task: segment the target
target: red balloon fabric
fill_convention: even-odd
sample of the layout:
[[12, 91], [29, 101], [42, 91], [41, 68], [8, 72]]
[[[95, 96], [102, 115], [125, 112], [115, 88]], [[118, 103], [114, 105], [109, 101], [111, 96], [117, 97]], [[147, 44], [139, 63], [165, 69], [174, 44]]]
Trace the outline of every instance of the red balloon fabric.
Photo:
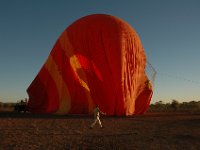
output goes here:
[[120, 116], [138, 114], [144, 113], [147, 109], [151, 99], [153, 91], [147, 84], [148, 78], [145, 72], [146, 62], [146, 58], [144, 50], [140, 40], [137, 34], [131, 26], [119, 18], [110, 15], [100, 14], [94, 14], [82, 18], [73, 23], [64, 31], [58, 39], [53, 48], [45, 63], [27, 90], [29, 96], [28, 107], [31, 112], [38, 113], [76, 114], [90, 114], [96, 105], [98, 105], [102, 111], [109, 115], [116, 115]]

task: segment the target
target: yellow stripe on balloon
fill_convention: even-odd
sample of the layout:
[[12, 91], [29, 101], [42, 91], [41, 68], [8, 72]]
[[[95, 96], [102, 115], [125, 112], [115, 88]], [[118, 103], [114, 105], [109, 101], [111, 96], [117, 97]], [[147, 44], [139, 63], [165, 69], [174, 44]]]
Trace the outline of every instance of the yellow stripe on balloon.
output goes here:
[[62, 75], [59, 73], [58, 68], [51, 55], [49, 55], [49, 56], [46, 63], [45, 64], [45, 68], [46, 68], [53, 79], [56, 85], [58, 91], [59, 97], [59, 102], [60, 100], [59, 107], [59, 108], [56, 113], [59, 114], [61, 114], [68, 113], [71, 107], [71, 99], [68, 88], [67, 87], [64, 81], [63, 80]]
[[91, 114], [92, 113], [94, 106], [94, 104], [91, 96], [90, 89], [88, 85], [88, 83], [86, 75], [79, 61], [79, 60], [74, 53], [73, 48], [73, 47], [70, 42], [68, 38], [67, 32], [63, 32], [62, 36], [63, 37], [59, 39], [60, 44], [65, 53], [65, 54], [70, 61], [70, 64], [77, 77], [79, 82], [84, 89], [85, 89], [85, 93], [87, 97], [89, 107], [88, 105], [88, 110]]
[[[83, 87], [88, 91], [90, 92], [90, 90], [86, 82], [84, 82], [88, 80], [85, 78], [84, 80], [85, 75], [82, 68], [81, 69], [81, 64], [80, 66], [78, 58], [74, 55], [71, 57], [70, 58], [70, 65], [71, 65], [73, 70], [77, 77], [82, 87]], [[80, 71], [79, 73], [77, 72]]]

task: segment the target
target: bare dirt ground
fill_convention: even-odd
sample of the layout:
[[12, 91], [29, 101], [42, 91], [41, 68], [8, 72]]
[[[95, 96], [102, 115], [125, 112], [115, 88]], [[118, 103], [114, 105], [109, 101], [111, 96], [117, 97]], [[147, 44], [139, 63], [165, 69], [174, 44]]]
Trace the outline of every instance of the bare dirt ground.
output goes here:
[[97, 125], [92, 129], [88, 128], [92, 121], [92, 117], [86, 116], [64, 116], [46, 115], [22, 114], [24, 113], [19, 114], [8, 112], [0, 112], [0, 150], [63, 150], [74, 149], [103, 150], [108, 149], [118, 150], [116, 149], [124, 150], [128, 149], [154, 150], [172, 150], [176, 149], [187, 150], [193, 150], [200, 149], [200, 114], [182, 113], [149, 113], [140, 116], [126, 117], [102, 117], [102, 124], [106, 127], [102, 129]]

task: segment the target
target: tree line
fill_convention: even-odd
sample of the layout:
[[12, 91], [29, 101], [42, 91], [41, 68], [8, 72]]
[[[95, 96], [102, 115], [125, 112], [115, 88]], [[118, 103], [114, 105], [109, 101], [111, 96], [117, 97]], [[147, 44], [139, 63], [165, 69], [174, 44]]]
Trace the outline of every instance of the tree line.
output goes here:
[[[164, 103], [163, 101], [159, 101], [153, 104], [150, 104], [148, 110], [148, 112], [160, 112], [177, 111], [186, 111], [195, 112], [200, 111], [200, 101], [196, 101], [182, 102], [181, 103], [176, 100], [173, 100], [169, 103]], [[6, 103], [0, 102], [0, 110], [7, 110], [12, 109], [10, 110], [14, 109], [14, 108], [17, 103]]]
[[176, 100], [173, 100], [169, 103], [164, 103], [163, 101], [159, 101], [153, 104], [150, 104], [148, 110], [149, 112], [153, 112], [156, 111], [154, 112], [169, 111], [186, 111], [193, 112], [200, 111], [200, 101], [196, 101], [182, 102], [181, 103]]

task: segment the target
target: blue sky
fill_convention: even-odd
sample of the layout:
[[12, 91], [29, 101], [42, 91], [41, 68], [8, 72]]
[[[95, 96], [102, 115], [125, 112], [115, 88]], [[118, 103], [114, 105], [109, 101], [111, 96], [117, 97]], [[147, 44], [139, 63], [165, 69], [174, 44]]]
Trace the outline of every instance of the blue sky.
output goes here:
[[173, 99], [181, 101], [200, 100], [200, 50], [200, 1], [198, 0], [144, 0], [65, 0], [29, 0], [31, 1], [23, 0], [14, 1], [12, 0], [0, 0], [0, 101], [6, 102], [15, 101], [29, 96], [25, 93], [27, 88], [35, 77], [48, 56], [53, 46], [63, 30], [76, 20], [86, 15], [97, 13], [109, 14], [120, 18], [129, 23], [138, 33], [145, 49], [148, 60], [154, 67], [157, 71], [152, 102], [160, 101], [169, 102]]

